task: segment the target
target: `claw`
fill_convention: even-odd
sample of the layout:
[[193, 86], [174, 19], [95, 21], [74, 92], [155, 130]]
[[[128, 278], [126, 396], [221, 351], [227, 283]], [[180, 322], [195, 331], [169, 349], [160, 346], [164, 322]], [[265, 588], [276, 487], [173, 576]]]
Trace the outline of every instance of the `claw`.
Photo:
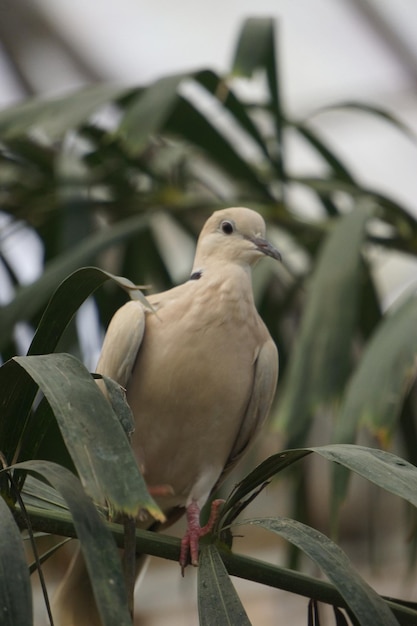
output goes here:
[[186, 514], [187, 520], [187, 530], [181, 541], [180, 557], [179, 561], [183, 577], [185, 568], [190, 561], [193, 566], [198, 566], [199, 544], [199, 539], [203, 536], [211, 532], [218, 518], [219, 508], [224, 502], [224, 500], [219, 499], [212, 501], [210, 515], [207, 523], [202, 528], [200, 525], [200, 508], [194, 499], [187, 508]]

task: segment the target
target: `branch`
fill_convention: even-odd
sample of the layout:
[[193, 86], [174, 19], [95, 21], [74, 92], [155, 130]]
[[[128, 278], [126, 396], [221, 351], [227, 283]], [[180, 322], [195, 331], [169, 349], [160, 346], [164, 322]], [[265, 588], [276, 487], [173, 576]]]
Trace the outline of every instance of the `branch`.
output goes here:
[[[220, 553], [228, 573], [234, 576], [300, 595], [323, 603], [342, 608], [348, 608], [347, 604], [333, 585], [325, 581], [321, 581], [296, 571], [263, 562], [256, 559], [235, 554], [223, 547], [219, 546]], [[180, 547], [180, 539], [151, 531], [136, 529], [136, 555], [146, 554], [175, 561], [179, 561]], [[34, 530], [51, 534], [76, 538], [75, 532], [71, 517], [68, 513], [49, 511], [28, 506], [26, 510]], [[392, 600], [385, 600], [402, 626], [414, 626], [417, 622], [417, 611]], [[106, 523], [119, 548], [124, 546], [124, 525], [113, 523]], [[24, 518], [17, 508], [14, 512], [17, 524], [22, 529], [26, 528]]]

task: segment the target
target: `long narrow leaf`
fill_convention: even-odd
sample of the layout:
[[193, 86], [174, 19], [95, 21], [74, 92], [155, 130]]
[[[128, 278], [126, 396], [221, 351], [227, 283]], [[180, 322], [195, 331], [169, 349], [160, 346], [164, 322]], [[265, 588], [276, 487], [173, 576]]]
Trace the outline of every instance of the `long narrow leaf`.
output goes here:
[[235, 488], [230, 495], [221, 512], [221, 521], [224, 526], [230, 524], [236, 516], [236, 511], [240, 512], [252, 498], [252, 494], [259, 492], [273, 477], [311, 453], [317, 454], [358, 474], [382, 488], [404, 499], [417, 507], [417, 467], [397, 456], [382, 450], [349, 444], [332, 444], [327, 446], [303, 448], [283, 451], [268, 458], [244, 478]]
[[147, 217], [141, 214], [134, 216], [92, 235], [70, 250], [48, 263], [42, 275], [36, 282], [20, 288], [12, 302], [0, 310], [0, 351], [7, 343], [13, 328], [16, 322], [25, 319], [29, 319], [45, 305], [57, 286], [61, 282], [72, 272], [93, 260], [100, 251], [130, 238], [143, 229], [147, 223]]
[[386, 315], [371, 338], [367, 347], [349, 385], [337, 422], [334, 438], [335, 443], [354, 442], [358, 427], [365, 426], [379, 441], [381, 445], [387, 446], [390, 441], [406, 395], [417, 374], [417, 299], [414, 295], [407, 299], [391, 314]]
[[32, 473], [45, 479], [59, 492], [66, 502], [71, 513], [85, 561], [102, 621], [104, 626], [113, 626], [117, 624], [128, 626], [132, 624], [127, 606], [127, 601], [119, 555], [114, 540], [99, 515], [93, 504], [83, 490], [77, 478], [64, 468], [52, 463], [41, 461], [30, 461], [16, 465], [13, 469], [21, 470]]
[[167, 132], [173, 133], [204, 150], [211, 158], [233, 176], [253, 185], [263, 198], [271, 199], [268, 189], [261, 181], [253, 169], [239, 153], [236, 148], [196, 106], [181, 95], [178, 89], [181, 83], [187, 78], [199, 82], [206, 88], [210, 87], [215, 92], [215, 81], [221, 88], [222, 80], [212, 72], [201, 71], [195, 73], [178, 75], [166, 78], [156, 82], [131, 102], [117, 132], [129, 150], [134, 154], [140, 153], [144, 148], [149, 137]]
[[29, 415], [36, 393], [36, 388], [27, 372], [22, 370], [12, 359], [0, 367], [0, 404], [1, 408], [0, 417], [0, 430], [1, 452], [9, 464], [15, 461], [20, 442], [28, 421]]
[[222, 82], [217, 75], [210, 71], [206, 71], [200, 73], [194, 77], [194, 80], [200, 84], [221, 102], [225, 110], [232, 115], [234, 119], [255, 142], [263, 154], [272, 165], [276, 166], [275, 160], [271, 156], [267, 143], [256, 125], [248, 114], [245, 107], [229, 86]]
[[301, 327], [281, 396], [281, 402], [276, 426], [283, 430], [288, 437], [292, 445], [301, 443], [307, 435], [312, 418], [318, 407], [327, 407], [339, 401], [351, 368], [352, 344], [359, 313], [359, 291], [362, 263], [361, 251], [365, 235], [365, 226], [369, 216], [368, 206], [361, 204], [352, 212], [339, 220], [323, 245], [309, 288], [309, 296]]
[[313, 112], [310, 116], [310, 118], [317, 115], [328, 112], [344, 110], [369, 114], [374, 117], [376, 117], [388, 123], [401, 132], [414, 142], [417, 145], [417, 137], [412, 128], [410, 127], [395, 115], [388, 111], [378, 106], [370, 104], [353, 101], [346, 101], [324, 106]]
[[245, 22], [240, 32], [232, 66], [232, 70], [235, 75], [241, 75], [251, 77], [257, 69], [265, 71], [269, 87], [271, 102], [275, 117], [278, 122], [282, 120], [282, 107], [281, 109], [276, 52], [277, 41], [276, 36], [276, 27], [275, 20], [268, 17], [263, 18], [248, 18]]
[[46, 100], [39, 98], [33, 99], [16, 106], [11, 107], [0, 112], [0, 136], [5, 139], [16, 137], [24, 134], [33, 128], [40, 129], [52, 138], [56, 139], [68, 130], [73, 128], [87, 119], [102, 106], [119, 98], [125, 97], [130, 90], [112, 85], [95, 85], [58, 98]]
[[[337, 420], [334, 435], [334, 443], [354, 443], [359, 427], [366, 427], [371, 433], [385, 447], [389, 444], [394, 432], [402, 407], [411, 384], [417, 376], [417, 338], [415, 330], [417, 326], [417, 300], [414, 296], [408, 299], [391, 314], [386, 316], [371, 339], [359, 365], [355, 372], [349, 385]], [[333, 471], [332, 488], [332, 512], [334, 520], [340, 503], [345, 499], [348, 484], [349, 474], [344, 467], [335, 467]]]
[[[327, 178], [293, 176], [289, 178], [293, 183], [298, 183], [310, 189], [319, 194], [327, 194], [337, 192], [342, 192], [348, 194], [357, 202], [372, 202], [382, 210], [382, 216], [385, 221], [395, 227], [398, 234], [403, 240], [398, 241], [403, 245], [397, 248], [416, 254], [417, 252], [414, 240], [417, 230], [417, 221], [411, 210], [405, 207], [386, 195], [372, 189], [365, 188], [357, 184], [351, 184], [347, 180], [333, 177]], [[411, 239], [410, 243], [406, 239]]]
[[341, 180], [345, 180], [352, 185], [356, 184], [353, 177], [346, 167], [341, 161], [324, 143], [318, 135], [318, 134], [304, 124], [295, 122], [291, 124], [297, 131], [315, 150], [321, 156], [331, 169], [333, 175], [337, 177]]
[[250, 626], [250, 622], [243, 606], [232, 583], [217, 549], [216, 545], [203, 545], [200, 553], [198, 575], [198, 605], [200, 626], [231, 626], [239, 624], [239, 626]]
[[1, 520], [0, 529], [0, 610], [2, 626], [29, 626], [32, 622], [32, 595], [28, 568], [20, 531], [9, 508], [0, 496], [0, 516]]
[[343, 551], [333, 542], [320, 532], [295, 520], [284, 518], [272, 519], [252, 519], [243, 521], [240, 525], [250, 525], [259, 526], [278, 534], [296, 546], [311, 558], [322, 570], [338, 590], [362, 626], [375, 626], [375, 624], [383, 624], [387, 626], [398, 626], [398, 622], [385, 602], [358, 574]]
[[192, 74], [183, 73], [162, 78], [150, 85], [136, 97], [131, 99], [127, 107], [119, 127], [117, 133], [128, 147], [133, 154], [139, 154], [147, 144], [149, 137], [159, 133], [166, 123], [177, 103], [179, 85], [187, 78], [191, 78]]
[[148, 493], [129, 444], [128, 440], [116, 415], [89, 373], [74, 356], [62, 354], [50, 354], [39, 356], [16, 357], [15, 361], [28, 372], [44, 394], [52, 408], [69, 452], [86, 489], [95, 501], [104, 505], [108, 504], [111, 511], [121, 512], [136, 517], [141, 509], [147, 509], [154, 518], [163, 519], [161, 512]]
[[105, 282], [111, 279], [128, 292], [132, 299], [140, 300], [145, 307], [150, 306], [137, 286], [124, 277], [115, 276], [99, 268], [93, 267], [83, 267], [69, 275], [57, 288], [48, 304], [42, 317], [28, 352], [28, 355], [32, 355], [53, 352], [56, 348], [58, 342], [68, 324], [84, 301]]
[[350, 445], [335, 444], [311, 449], [310, 450], [329, 460], [341, 465], [345, 468], [351, 470], [387, 491], [402, 498], [417, 508], [417, 467], [403, 459], [391, 453], [382, 450], [369, 448], [357, 445]]
[[285, 124], [285, 117], [283, 111], [277, 51], [278, 44], [276, 30], [276, 23], [273, 18], [247, 18], [240, 32], [232, 65], [232, 70], [235, 75], [252, 76], [257, 69], [265, 72], [269, 90], [270, 104], [273, 114], [276, 136], [276, 158], [279, 180], [284, 183], [287, 178], [284, 160], [283, 139], [283, 132]]

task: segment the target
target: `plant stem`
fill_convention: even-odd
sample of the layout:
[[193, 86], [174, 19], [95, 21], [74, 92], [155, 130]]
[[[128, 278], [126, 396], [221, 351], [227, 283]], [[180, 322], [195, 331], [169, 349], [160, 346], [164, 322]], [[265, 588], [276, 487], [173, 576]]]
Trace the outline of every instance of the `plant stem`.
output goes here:
[[[229, 574], [241, 578], [293, 593], [328, 604], [342, 608], [347, 608], [347, 604], [340, 594], [332, 584], [311, 577], [296, 571], [274, 565], [249, 557], [235, 554], [222, 546], [218, 546], [222, 559]], [[180, 552], [180, 539], [150, 531], [136, 529], [136, 555], [146, 554], [170, 560], [178, 561]], [[26, 512], [30, 519], [33, 530], [69, 537], [76, 537], [75, 530], [69, 513], [48, 511], [27, 506]], [[401, 626], [415, 626], [417, 622], [417, 611], [392, 600], [386, 600]], [[113, 536], [118, 547], [124, 547], [124, 525], [113, 523], [107, 523], [108, 527]], [[26, 528], [26, 522], [20, 510], [15, 509], [15, 520], [21, 529]]]

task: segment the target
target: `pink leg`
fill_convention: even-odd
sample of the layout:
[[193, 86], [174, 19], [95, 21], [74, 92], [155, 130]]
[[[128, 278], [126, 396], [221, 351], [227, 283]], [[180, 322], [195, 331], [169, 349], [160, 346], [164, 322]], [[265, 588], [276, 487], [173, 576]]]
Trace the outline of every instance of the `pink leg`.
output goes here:
[[198, 566], [199, 538], [211, 532], [218, 517], [218, 509], [224, 502], [224, 500], [219, 499], [212, 502], [209, 519], [206, 525], [202, 527], [200, 525], [200, 509], [198, 505], [195, 501], [191, 502], [186, 511], [187, 523], [187, 530], [181, 542], [180, 559], [180, 563], [182, 575], [184, 575], [184, 570], [189, 560], [189, 555], [193, 566]]

